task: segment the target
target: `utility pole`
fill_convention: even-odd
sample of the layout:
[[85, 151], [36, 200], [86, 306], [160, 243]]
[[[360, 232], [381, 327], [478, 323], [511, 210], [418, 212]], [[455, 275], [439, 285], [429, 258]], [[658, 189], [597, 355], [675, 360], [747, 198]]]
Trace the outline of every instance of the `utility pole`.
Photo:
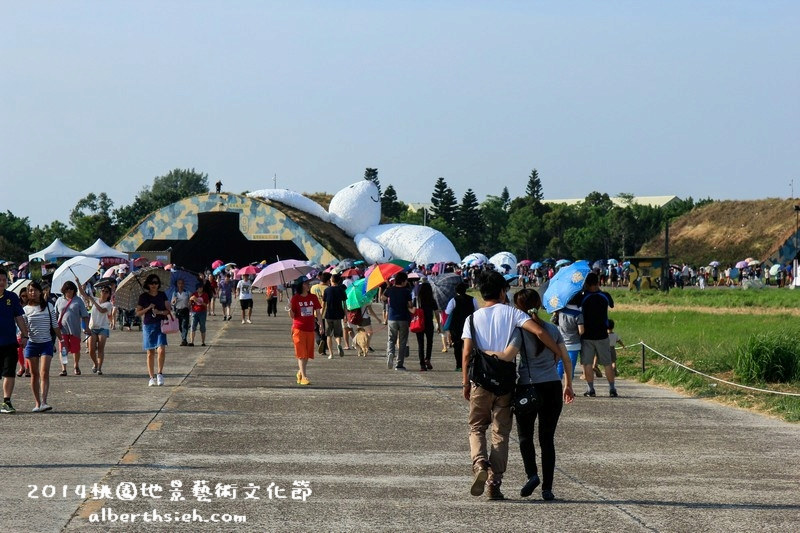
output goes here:
[[669, 292], [669, 283], [670, 285], [669, 272], [670, 265], [669, 256], [669, 218], [666, 219], [665, 234], [665, 263], [662, 267], [662, 284], [664, 292]]
[[275, 172], [273, 179], [273, 188], [276, 189], [277, 189], [277, 175]]

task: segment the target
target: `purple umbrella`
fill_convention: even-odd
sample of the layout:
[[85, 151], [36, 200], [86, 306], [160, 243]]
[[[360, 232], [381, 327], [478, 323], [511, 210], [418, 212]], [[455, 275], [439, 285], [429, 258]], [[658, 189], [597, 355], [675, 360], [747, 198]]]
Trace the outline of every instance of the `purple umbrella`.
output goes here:
[[743, 260], [738, 262], [737, 262], [735, 266], [738, 269], [746, 268], [748, 265], [747, 261]]

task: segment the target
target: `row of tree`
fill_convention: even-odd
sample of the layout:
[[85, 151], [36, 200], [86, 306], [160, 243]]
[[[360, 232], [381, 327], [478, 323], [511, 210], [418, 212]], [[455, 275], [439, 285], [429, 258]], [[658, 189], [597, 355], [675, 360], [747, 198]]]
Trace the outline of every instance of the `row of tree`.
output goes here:
[[[430, 209], [410, 210], [407, 204], [399, 200], [392, 184], [382, 191], [377, 168], [366, 168], [364, 177], [377, 185], [380, 194], [384, 221], [429, 225], [447, 235], [462, 256], [476, 251], [491, 255], [499, 251], [511, 251], [520, 258], [605, 258], [632, 255], [663, 229], [665, 221], [711, 201], [707, 199], [695, 203], [691, 197], [663, 208], [635, 204], [631, 194], [619, 194], [626, 205], [618, 207], [605, 193], [593, 192], [577, 205], [543, 203], [543, 186], [535, 168], [528, 177], [525, 196], [511, 199], [507, 186], [496, 196], [491, 194], [481, 203], [472, 189], [467, 189], [459, 202], [455, 193], [442, 176], [434, 183]], [[99, 237], [109, 244], [116, 242], [148, 214], [186, 197], [208, 192], [208, 175], [189, 169], [177, 169], [154, 179], [152, 186], [143, 188], [131, 204], [116, 208], [106, 193], [90, 193], [79, 201], [70, 213], [69, 224], [57, 220], [48, 225], [31, 227], [27, 217], [18, 217], [9, 211], [0, 214], [0, 258], [22, 262], [31, 251], [41, 249], [58, 237], [77, 250], [88, 247]]]
[[[623, 206], [615, 204], [606, 193], [592, 192], [580, 203], [574, 205], [545, 203], [542, 184], [537, 170], [533, 169], [529, 175], [524, 196], [511, 199], [508, 188], [504, 186], [499, 195], [489, 195], [483, 202], [479, 202], [473, 190], [466, 189], [459, 204], [455, 193], [442, 176], [436, 180], [431, 198], [431, 208], [412, 211], [399, 199], [392, 185], [388, 186], [381, 196], [383, 215], [387, 221], [430, 225], [445, 234], [453, 243], [462, 257], [475, 251], [490, 255], [501, 251], [510, 251], [520, 258], [608, 258], [634, 255], [644, 244], [663, 230], [666, 220], [679, 216], [698, 206], [711, 202], [710, 198], [696, 202], [691, 198], [674, 202], [663, 208], [637, 204], [632, 194], [619, 193]], [[364, 177], [380, 187], [377, 169], [367, 168]]]
[[50, 244], [55, 238], [59, 238], [68, 245], [78, 250], [88, 247], [98, 238], [109, 244], [115, 243], [143, 218], [152, 212], [186, 197], [208, 192], [208, 175], [197, 172], [193, 169], [175, 169], [167, 174], [155, 178], [151, 187], [145, 186], [137, 195], [132, 203], [115, 208], [114, 203], [105, 192], [91, 193], [80, 199], [70, 213], [68, 224], [58, 220], [46, 225], [31, 227], [28, 217], [17, 217], [10, 211], [0, 214], [0, 258], [20, 262], [25, 260], [31, 251], [39, 250]]

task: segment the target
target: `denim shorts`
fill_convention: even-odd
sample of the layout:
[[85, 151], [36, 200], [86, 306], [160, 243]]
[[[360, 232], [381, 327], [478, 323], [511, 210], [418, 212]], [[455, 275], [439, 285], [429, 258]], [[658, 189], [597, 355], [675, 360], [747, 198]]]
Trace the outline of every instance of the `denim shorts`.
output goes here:
[[110, 330], [107, 328], [92, 328], [92, 333], [96, 335], [103, 335], [108, 338], [109, 336], [110, 338]]
[[142, 330], [143, 336], [143, 350], [153, 350], [161, 346], [167, 346], [167, 335], [161, 332], [161, 323], [160, 322], [153, 324], [143, 324]]
[[195, 332], [198, 328], [203, 333], [205, 333], [206, 327], [207, 311], [199, 312], [192, 313], [191, 324], [191, 330]]
[[53, 356], [54, 353], [52, 341], [47, 341], [40, 343], [29, 342], [26, 345], [24, 351], [24, 357], [27, 358], [45, 356]]

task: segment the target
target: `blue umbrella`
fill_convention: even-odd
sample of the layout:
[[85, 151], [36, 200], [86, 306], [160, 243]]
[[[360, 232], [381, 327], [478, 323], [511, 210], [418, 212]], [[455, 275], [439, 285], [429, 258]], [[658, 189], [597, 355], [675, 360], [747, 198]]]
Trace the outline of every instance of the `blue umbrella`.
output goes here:
[[560, 259], [555, 263], [555, 267], [558, 268], [567, 265], [571, 263], [571, 261], [566, 259]]
[[548, 313], [552, 313], [566, 306], [572, 297], [583, 289], [584, 281], [586, 276], [591, 270], [587, 261], [580, 261], [563, 268], [556, 273], [550, 281], [548, 286], [542, 298], [544, 306]]
[[518, 274], [512, 274], [508, 273], [510, 274], [506, 274], [502, 277], [508, 281], [511, 281], [520, 277], [519, 276]]
[[542, 263], [537, 261], [537, 262], [532, 263], [530, 266], [530, 268], [535, 269], [537, 269], [541, 267], [542, 265]]
[[185, 289], [190, 293], [194, 292], [201, 285], [197, 273], [185, 270], [173, 270], [170, 275], [170, 284], [165, 293], [170, 300], [174, 294], [177, 287], [177, 281], [181, 278], [184, 282]]

